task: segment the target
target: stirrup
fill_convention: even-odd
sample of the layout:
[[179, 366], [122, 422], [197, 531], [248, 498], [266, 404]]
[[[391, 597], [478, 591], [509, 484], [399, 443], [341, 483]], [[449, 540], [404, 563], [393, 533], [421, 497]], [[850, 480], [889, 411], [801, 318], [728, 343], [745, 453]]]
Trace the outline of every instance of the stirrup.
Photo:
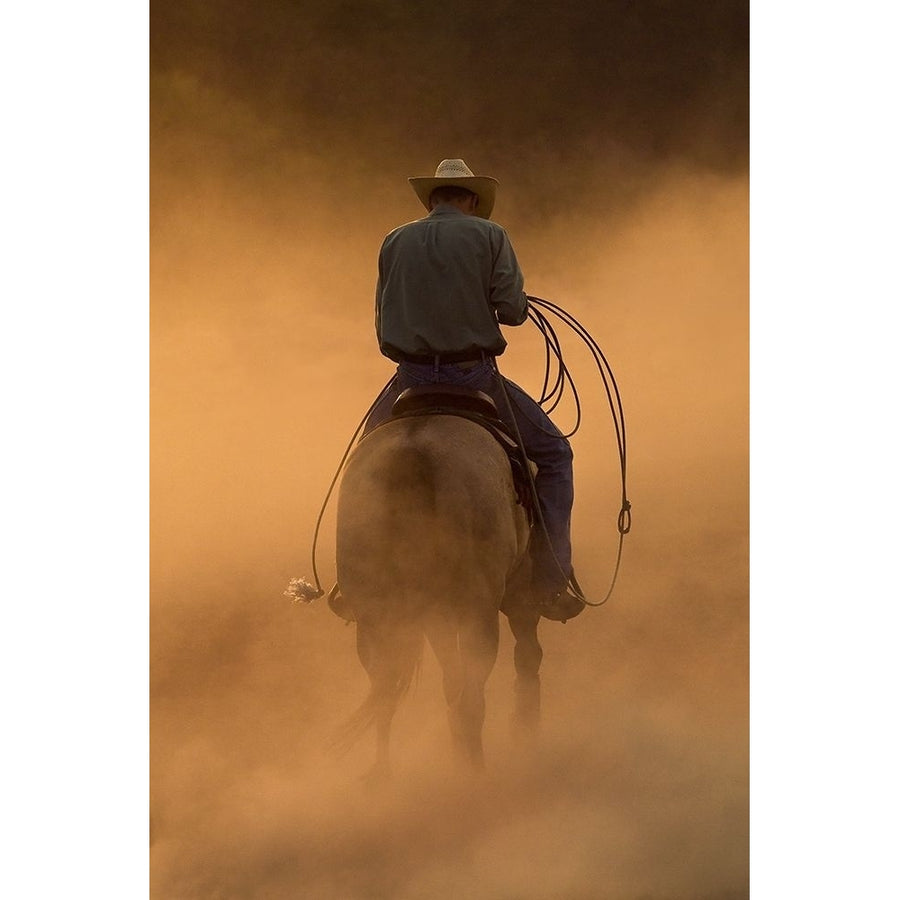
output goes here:
[[544, 618], [564, 623], [580, 614], [584, 609], [586, 604], [580, 599], [574, 596], [564, 589], [558, 593], [544, 599], [538, 603], [538, 609]]

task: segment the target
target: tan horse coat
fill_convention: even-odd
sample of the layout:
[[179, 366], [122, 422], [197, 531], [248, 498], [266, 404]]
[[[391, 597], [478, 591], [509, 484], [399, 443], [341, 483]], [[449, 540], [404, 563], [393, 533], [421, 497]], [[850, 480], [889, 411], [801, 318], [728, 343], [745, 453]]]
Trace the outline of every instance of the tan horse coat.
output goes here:
[[337, 582], [356, 615], [358, 654], [372, 681], [370, 694], [354, 721], [360, 729], [374, 720], [378, 730], [377, 774], [387, 772], [390, 722], [420, 659], [424, 636], [428, 638], [441, 665], [452, 735], [459, 750], [477, 767], [483, 763], [484, 686], [496, 660], [500, 609], [503, 603], [517, 639], [516, 662], [520, 680], [530, 681], [535, 692], [540, 655], [536, 632], [539, 614], [508, 598], [527, 582], [529, 526], [523, 508], [517, 504], [509, 463], [502, 448], [484, 428], [464, 418], [442, 414], [394, 419], [372, 431], [352, 453], [344, 474], [338, 502], [337, 549]]

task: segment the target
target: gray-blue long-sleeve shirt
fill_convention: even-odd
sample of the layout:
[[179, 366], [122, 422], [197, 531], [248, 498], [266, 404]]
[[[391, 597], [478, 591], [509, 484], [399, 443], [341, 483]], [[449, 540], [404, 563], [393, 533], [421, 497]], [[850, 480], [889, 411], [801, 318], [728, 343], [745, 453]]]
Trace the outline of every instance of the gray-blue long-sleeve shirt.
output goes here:
[[476, 353], [501, 354], [507, 345], [498, 324], [519, 325], [526, 320], [528, 307], [523, 277], [505, 229], [492, 221], [464, 213], [452, 205], [439, 205], [425, 217], [395, 229], [384, 240], [379, 257], [375, 315], [377, 339], [382, 353], [397, 362], [405, 356]]

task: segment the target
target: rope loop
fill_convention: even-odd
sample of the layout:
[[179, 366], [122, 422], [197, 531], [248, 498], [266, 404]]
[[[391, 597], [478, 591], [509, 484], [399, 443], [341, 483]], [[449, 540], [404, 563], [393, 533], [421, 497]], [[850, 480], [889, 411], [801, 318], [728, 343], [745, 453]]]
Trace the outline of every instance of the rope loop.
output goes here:
[[[620, 393], [610, 365], [595, 339], [579, 321], [560, 306], [538, 297], [528, 296], [528, 317], [538, 329], [545, 341], [545, 373], [539, 402], [548, 413], [559, 405], [567, 386], [571, 389], [576, 412], [575, 424], [565, 437], [570, 437], [576, 433], [582, 421], [581, 403], [575, 383], [563, 358], [561, 342], [547, 314], [551, 315], [569, 327], [581, 340], [592, 354], [605, 389], [614, 425], [621, 475], [622, 504], [617, 520], [619, 539], [615, 568], [609, 591], [602, 601], [595, 603], [588, 601], [573, 578], [570, 582], [570, 590], [588, 606], [602, 606], [611, 595], [618, 576], [624, 536], [630, 531], [632, 522], [631, 503], [627, 498], [626, 477], [626, 439], [625, 422]], [[555, 378], [551, 376], [555, 364]]]
[[353, 434], [346, 448], [332, 479], [316, 521], [312, 543], [311, 557], [314, 585], [310, 586], [311, 590], [316, 591], [315, 597], [321, 596], [325, 593], [319, 578], [316, 562], [316, 555], [319, 533], [324, 515], [332, 494], [349, 456], [370, 415], [381, 401], [387, 394], [394, 381], [393, 375], [384, 386], [364, 415]]
[[[584, 595], [573, 574], [569, 579], [569, 589], [588, 606], [594, 607], [604, 605], [611, 595], [617, 580], [621, 558], [624, 535], [631, 530], [631, 502], [627, 499], [626, 482], [626, 440], [624, 414], [618, 387], [608, 362], [596, 341], [582, 324], [560, 306], [534, 296], [528, 296], [528, 319], [537, 327], [545, 342], [545, 370], [542, 388], [538, 402], [548, 414], [558, 406], [564, 395], [567, 386], [571, 389], [576, 411], [576, 420], [572, 430], [563, 436], [567, 439], [577, 432], [582, 420], [581, 403], [575, 383], [563, 358], [562, 346], [554, 327], [545, 311], [563, 322], [581, 339], [593, 356], [606, 392], [614, 424], [621, 472], [622, 504], [617, 521], [619, 538], [616, 562], [611, 584], [605, 598], [598, 602], [590, 602]], [[327, 506], [350, 453], [371, 413], [389, 390], [394, 379], [391, 378], [364, 415], [345, 450], [327, 492], [316, 522], [312, 544], [312, 567], [314, 584], [304, 583], [291, 586], [292, 596], [306, 602], [325, 593], [319, 579], [316, 563], [316, 551], [321, 524]], [[546, 531], [539, 503], [535, 503], [540, 525]], [[511, 401], [504, 388], [507, 405]], [[532, 479], [532, 491], [536, 493], [536, 488]], [[516, 436], [522, 448], [521, 435]], [[551, 377], [555, 364], [555, 377]]]

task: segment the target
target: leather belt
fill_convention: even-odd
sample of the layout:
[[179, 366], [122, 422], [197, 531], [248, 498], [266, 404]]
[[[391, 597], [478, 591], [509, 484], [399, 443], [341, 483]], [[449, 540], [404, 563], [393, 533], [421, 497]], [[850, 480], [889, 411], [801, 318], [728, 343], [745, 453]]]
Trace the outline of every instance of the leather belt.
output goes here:
[[484, 351], [468, 351], [460, 353], [422, 354], [423, 355], [403, 354], [399, 357], [400, 361], [423, 365], [431, 365], [436, 366], [452, 364], [465, 368], [471, 368], [494, 356]]

